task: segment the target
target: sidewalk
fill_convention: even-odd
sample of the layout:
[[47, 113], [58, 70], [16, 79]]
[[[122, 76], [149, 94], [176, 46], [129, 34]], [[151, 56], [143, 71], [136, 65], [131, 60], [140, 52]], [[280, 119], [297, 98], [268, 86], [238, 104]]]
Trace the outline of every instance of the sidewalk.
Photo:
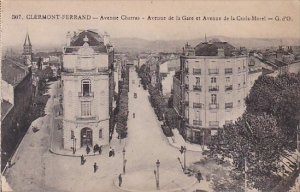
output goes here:
[[[122, 184], [120, 188], [119, 186], [119, 182], [118, 178], [114, 178], [114, 185], [119, 189], [123, 191], [132, 192], [138, 192], [142, 191], [147, 192], [153, 192], [157, 191], [156, 186], [156, 181], [154, 173], [152, 169], [147, 169], [149, 170], [145, 170], [136, 172], [126, 173], [124, 176], [122, 173]], [[159, 191], [166, 191], [170, 192], [183, 191], [192, 191], [188, 189], [193, 188], [196, 183], [197, 183], [197, 179], [193, 176], [187, 177], [185, 174], [181, 173], [183, 172], [174, 174], [174, 172], [173, 171], [165, 170], [160, 170], [159, 181]]]
[[207, 150], [207, 146], [203, 146], [199, 144], [193, 144], [185, 141], [177, 129], [172, 129], [172, 131], [174, 135], [173, 137], [167, 137], [170, 144], [171, 145], [179, 149], [182, 147], [180, 146], [186, 146], [187, 151], [202, 152], [204, 147], [204, 150]]

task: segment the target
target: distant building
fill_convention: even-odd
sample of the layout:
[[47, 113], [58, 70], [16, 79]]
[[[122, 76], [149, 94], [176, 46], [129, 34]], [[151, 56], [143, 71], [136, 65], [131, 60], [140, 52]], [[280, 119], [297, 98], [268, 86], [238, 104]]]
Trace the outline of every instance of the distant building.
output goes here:
[[160, 64], [160, 72], [162, 88], [162, 94], [167, 97], [169, 97], [171, 93], [172, 89], [173, 81], [173, 76], [175, 75], [175, 71], [179, 70], [180, 68], [180, 59], [178, 58], [173, 58], [173, 57], [168, 60]]
[[[173, 105], [175, 109], [181, 117], [181, 126], [186, 132], [186, 139], [191, 142], [202, 144], [209, 144], [211, 136], [215, 134], [219, 128], [222, 128], [224, 124], [233, 123], [236, 119], [242, 115], [245, 110], [245, 105], [244, 100], [250, 90], [249, 79], [250, 78], [248, 62], [248, 55], [244, 51], [238, 50], [227, 42], [222, 42], [216, 41], [200, 43], [194, 48], [187, 43], [183, 49], [183, 54], [180, 58], [180, 70], [175, 73], [173, 81]], [[258, 75], [253, 76], [252, 83], [261, 73], [261, 68]]]
[[24, 64], [28, 66], [31, 66], [32, 65], [31, 61], [32, 63], [32, 47], [29, 35], [27, 32], [23, 46], [23, 50]]
[[112, 108], [114, 88], [114, 75], [113, 71], [114, 53], [113, 47], [109, 43], [108, 35], [101, 35], [91, 30], [87, 30], [74, 34], [73, 38], [69, 32], [67, 35], [67, 44], [64, 48], [63, 59], [62, 80], [63, 88], [63, 144], [65, 149], [82, 148], [80, 147], [92, 146], [96, 144], [101, 145], [105, 145], [109, 144], [109, 132], [113, 124]]
[[1, 68], [2, 77], [1, 82], [1, 135], [1, 155], [2, 163], [1, 169], [3, 169], [9, 157], [4, 154], [11, 154], [16, 146], [18, 141], [22, 135], [22, 132], [26, 131], [27, 120], [25, 114], [26, 114], [31, 104], [32, 94], [32, 89], [31, 74], [27, 67], [22, 62], [18, 63], [11, 59], [7, 58], [3, 60], [2, 59]]

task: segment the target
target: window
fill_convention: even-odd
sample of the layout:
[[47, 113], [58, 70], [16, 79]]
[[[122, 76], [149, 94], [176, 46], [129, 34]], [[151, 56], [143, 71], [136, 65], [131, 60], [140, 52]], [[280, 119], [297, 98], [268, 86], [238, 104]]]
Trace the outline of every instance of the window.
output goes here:
[[74, 132], [75, 131], [71, 130], [71, 139], [74, 139]]
[[209, 75], [214, 74], [219, 74], [219, 70], [217, 69], [208, 69], [208, 71]]
[[201, 75], [201, 69], [193, 68], [193, 74], [196, 75]]
[[91, 102], [87, 101], [83, 101], [82, 103], [81, 101], [81, 116], [91, 116]]
[[202, 105], [202, 103], [194, 102], [193, 104], [193, 108], [202, 108], [203, 103]]
[[99, 138], [101, 139], [103, 137], [102, 133], [102, 129], [100, 129], [99, 132]]
[[225, 109], [233, 108], [233, 102], [229, 102], [231, 103], [225, 103]]
[[225, 68], [225, 74], [232, 74], [233, 70], [232, 68]]
[[226, 83], [230, 83], [230, 77], [226, 77]]
[[212, 104], [216, 104], [217, 102], [217, 98], [216, 94], [212, 94], [211, 97], [211, 102]]
[[211, 79], [211, 83], [216, 83], [216, 77], [212, 77]]
[[196, 77], [196, 86], [200, 86], [200, 77]]
[[189, 68], [187, 66], [185, 69], [185, 73], [188, 74], [189, 72]]
[[83, 96], [89, 96], [91, 91], [91, 81], [87, 79], [83, 80], [82, 80], [81, 84], [82, 82], [82, 92]]

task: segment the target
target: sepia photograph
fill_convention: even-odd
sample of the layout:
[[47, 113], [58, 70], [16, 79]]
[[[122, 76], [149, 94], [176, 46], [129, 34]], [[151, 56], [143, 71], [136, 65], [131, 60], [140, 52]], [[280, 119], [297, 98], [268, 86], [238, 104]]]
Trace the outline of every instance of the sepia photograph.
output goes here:
[[154, 1], [104, 0], [40, 0], [1, 0], [1, 151], [1, 191], [6, 192], [243, 192], [300, 192], [300, 4], [300, 0], [211, 0], [189, 1], [177, 0]]

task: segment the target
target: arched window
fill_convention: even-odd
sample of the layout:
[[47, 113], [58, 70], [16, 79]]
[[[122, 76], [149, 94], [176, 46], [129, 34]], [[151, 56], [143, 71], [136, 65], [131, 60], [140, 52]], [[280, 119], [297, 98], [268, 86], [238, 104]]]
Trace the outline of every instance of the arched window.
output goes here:
[[81, 85], [82, 85], [81, 87], [83, 96], [89, 96], [91, 92], [91, 81], [88, 79], [84, 79], [83, 81], [82, 79]]

